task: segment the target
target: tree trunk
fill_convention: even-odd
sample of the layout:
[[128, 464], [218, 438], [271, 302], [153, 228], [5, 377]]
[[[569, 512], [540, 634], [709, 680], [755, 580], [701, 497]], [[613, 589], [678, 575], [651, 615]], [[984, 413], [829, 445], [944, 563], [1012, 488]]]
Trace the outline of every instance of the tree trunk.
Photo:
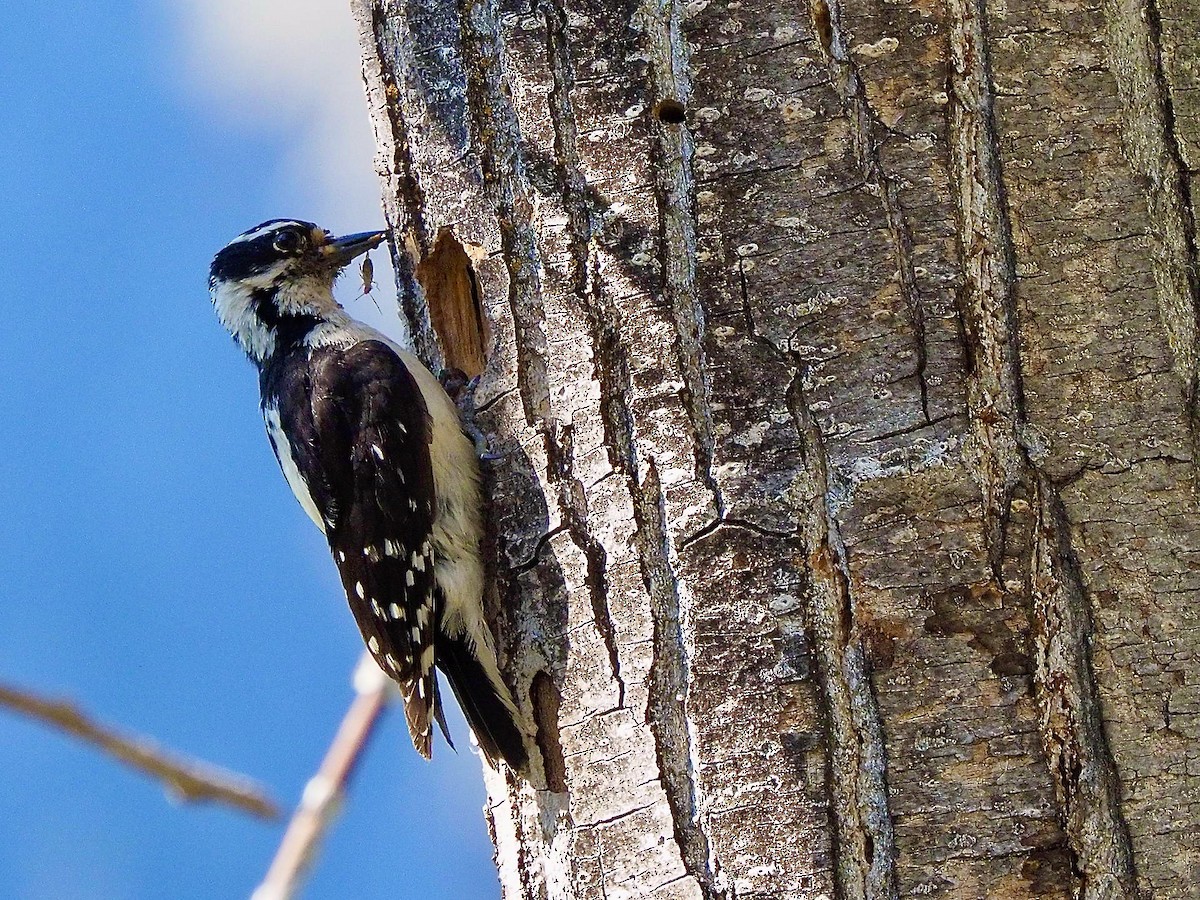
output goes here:
[[1200, 515], [1196, 500], [1198, 285], [1193, 182], [1200, 165], [1200, 16], [1191, 0], [944, 0], [740, 0], [531, 0], [354, 0], [403, 308], [424, 357], [482, 375], [477, 420], [502, 458], [490, 467], [494, 603], [508, 675], [537, 726], [544, 789], [491, 776], [488, 814], [506, 899], [929, 897], [1193, 897], [1200, 881], [1200, 689], [1193, 661], [1200, 646]]

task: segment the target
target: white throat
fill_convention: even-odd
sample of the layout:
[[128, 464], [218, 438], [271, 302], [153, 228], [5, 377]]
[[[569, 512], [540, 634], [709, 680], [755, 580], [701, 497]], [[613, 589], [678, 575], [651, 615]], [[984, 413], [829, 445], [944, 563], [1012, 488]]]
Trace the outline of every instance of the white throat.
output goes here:
[[218, 281], [211, 289], [212, 300], [220, 322], [255, 363], [262, 364], [276, 351], [276, 332], [261, 317], [255, 297], [255, 291], [270, 291], [278, 283], [272, 303], [281, 315], [310, 315], [322, 320], [339, 319], [345, 315], [333, 296], [331, 283], [317, 276], [304, 277], [293, 280], [283, 278], [282, 266], [276, 266], [259, 275], [238, 281]]
[[253, 298], [253, 288], [242, 282], [219, 281], [212, 288], [212, 301], [221, 323], [254, 362], [261, 364], [274, 353], [276, 342], [274, 333], [258, 316]]

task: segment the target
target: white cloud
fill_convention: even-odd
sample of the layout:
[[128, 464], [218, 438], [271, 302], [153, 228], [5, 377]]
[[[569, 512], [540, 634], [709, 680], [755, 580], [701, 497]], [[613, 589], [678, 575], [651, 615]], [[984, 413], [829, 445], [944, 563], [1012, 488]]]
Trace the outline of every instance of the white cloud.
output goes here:
[[[177, 21], [185, 79], [198, 102], [215, 114], [224, 127], [283, 133], [289, 148], [264, 177], [272, 181], [280, 206], [268, 216], [305, 216], [335, 231], [359, 231], [381, 226], [380, 187], [373, 163], [375, 149], [361, 80], [360, 53], [355, 24], [346, 3], [327, 0], [188, 0], [171, 6]], [[350, 301], [361, 290], [348, 277], [341, 291], [355, 314], [396, 334], [396, 316], [379, 314], [371, 301]], [[376, 253], [374, 257], [379, 305], [391, 310], [394, 284], [386, 254]]]

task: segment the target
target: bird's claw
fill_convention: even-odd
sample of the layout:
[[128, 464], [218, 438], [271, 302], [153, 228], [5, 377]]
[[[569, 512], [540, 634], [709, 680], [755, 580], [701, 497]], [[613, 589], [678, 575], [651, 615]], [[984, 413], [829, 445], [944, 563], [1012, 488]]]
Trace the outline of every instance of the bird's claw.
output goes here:
[[439, 377], [439, 381], [459, 410], [463, 433], [472, 441], [478, 459], [483, 462], [494, 462], [503, 458], [502, 454], [497, 454], [491, 450], [488, 437], [480, 430], [475, 421], [475, 393], [481, 381], [482, 375], [477, 375], [469, 379], [462, 370], [455, 368], [442, 369]]

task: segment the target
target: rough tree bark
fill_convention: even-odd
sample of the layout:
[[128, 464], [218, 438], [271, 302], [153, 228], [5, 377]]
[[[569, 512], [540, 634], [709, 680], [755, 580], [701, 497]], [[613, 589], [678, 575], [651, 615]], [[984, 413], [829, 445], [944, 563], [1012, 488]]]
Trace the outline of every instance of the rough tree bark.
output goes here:
[[482, 374], [477, 420], [503, 458], [490, 468], [495, 602], [508, 673], [537, 725], [546, 789], [490, 778], [490, 819], [505, 898], [576, 900], [645, 896], [680, 898], [1195, 896], [1200, 878], [1200, 630], [1200, 515], [1196, 500], [1198, 289], [1194, 194], [1200, 161], [1200, 16], [1191, 0], [816, 0], [787, 4], [771, 0], [354, 0], [403, 308], [424, 357]]

